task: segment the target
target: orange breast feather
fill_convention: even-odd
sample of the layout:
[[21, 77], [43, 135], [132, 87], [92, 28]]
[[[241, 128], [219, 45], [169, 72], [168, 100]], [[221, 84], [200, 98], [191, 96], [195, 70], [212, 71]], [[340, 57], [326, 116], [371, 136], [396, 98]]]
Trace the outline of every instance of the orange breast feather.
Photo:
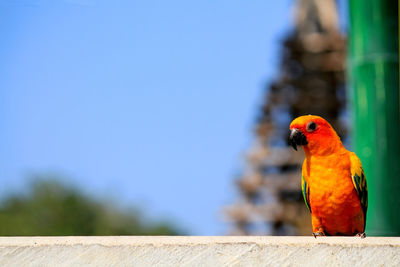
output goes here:
[[305, 160], [303, 166], [303, 175], [309, 187], [309, 202], [311, 210], [313, 223], [313, 232], [317, 232], [320, 226], [328, 235], [351, 235], [356, 232], [364, 232], [364, 216], [359, 198], [353, 184], [351, 176], [351, 164], [348, 152], [340, 155], [331, 155], [322, 157], [312, 156]]

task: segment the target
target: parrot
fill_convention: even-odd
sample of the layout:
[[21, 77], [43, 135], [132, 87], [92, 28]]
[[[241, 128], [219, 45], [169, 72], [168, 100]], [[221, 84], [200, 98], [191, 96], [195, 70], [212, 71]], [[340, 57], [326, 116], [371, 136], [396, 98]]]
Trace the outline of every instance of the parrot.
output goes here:
[[319, 116], [311, 115], [299, 116], [290, 123], [290, 130], [289, 143], [297, 152], [297, 146], [302, 146], [305, 154], [305, 158], [302, 167], [302, 173], [301, 182], [302, 194], [307, 207], [311, 213], [311, 219], [313, 235], [316, 239], [317, 236], [358, 236], [362, 238], [366, 237], [365, 230], [367, 209], [368, 205], [368, 194], [366, 178], [364, 172], [361, 162], [355, 153], [347, 150], [343, 145], [339, 137], [334, 129], [326, 120]]

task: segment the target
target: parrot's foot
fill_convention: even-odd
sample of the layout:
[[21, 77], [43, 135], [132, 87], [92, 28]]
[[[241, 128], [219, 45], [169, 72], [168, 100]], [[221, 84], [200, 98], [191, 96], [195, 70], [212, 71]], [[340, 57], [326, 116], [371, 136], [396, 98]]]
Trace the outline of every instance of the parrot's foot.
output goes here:
[[317, 237], [318, 236], [325, 236], [325, 233], [320, 231], [316, 232], [313, 232], [313, 235], [316, 239]]
[[361, 237], [361, 239], [366, 238], [366, 236], [365, 232], [361, 233], [357, 233], [356, 235], [357, 237]]

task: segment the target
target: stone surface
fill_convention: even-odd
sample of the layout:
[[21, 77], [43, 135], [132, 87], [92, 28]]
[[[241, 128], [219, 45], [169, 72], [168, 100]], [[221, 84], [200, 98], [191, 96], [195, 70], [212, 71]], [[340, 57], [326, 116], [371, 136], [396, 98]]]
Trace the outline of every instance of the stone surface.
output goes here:
[[400, 266], [400, 237], [369, 237], [362, 239], [355, 237], [323, 237], [315, 239], [311, 237], [243, 237], [239, 236], [207, 237], [138, 237], [130, 236], [114, 237], [0, 237], [0, 266], [145, 266], [325, 266]]

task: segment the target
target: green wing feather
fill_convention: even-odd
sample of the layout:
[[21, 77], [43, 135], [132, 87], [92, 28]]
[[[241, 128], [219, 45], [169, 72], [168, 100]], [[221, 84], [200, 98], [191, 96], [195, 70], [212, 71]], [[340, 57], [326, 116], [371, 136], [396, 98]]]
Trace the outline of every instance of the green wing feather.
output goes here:
[[302, 175], [302, 194], [307, 207], [311, 213], [311, 210], [309, 200], [309, 187], [304, 177], [304, 175]]
[[364, 215], [364, 220], [366, 220], [367, 209], [368, 205], [368, 193], [367, 184], [364, 172], [362, 167], [361, 162], [357, 156], [356, 157], [355, 153], [351, 153], [350, 157], [351, 163], [351, 171], [352, 181], [360, 201]]

